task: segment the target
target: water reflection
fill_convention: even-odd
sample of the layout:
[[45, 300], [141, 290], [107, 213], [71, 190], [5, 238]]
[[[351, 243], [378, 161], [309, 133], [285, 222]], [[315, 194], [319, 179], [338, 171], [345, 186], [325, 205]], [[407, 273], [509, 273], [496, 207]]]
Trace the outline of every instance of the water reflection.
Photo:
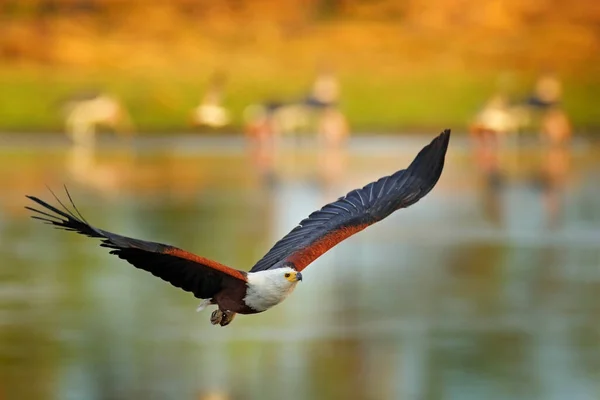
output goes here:
[[[29, 222], [21, 211], [24, 193], [41, 194], [45, 183], [57, 188], [63, 181], [70, 185], [81, 209], [92, 223], [125, 234], [172, 243], [240, 268], [248, 268], [279, 238], [310, 212], [336, 196], [409, 162], [425, 139], [381, 142], [386, 151], [373, 153], [359, 142], [350, 142], [341, 159], [345, 166], [332, 182], [333, 188], [314, 184], [319, 174], [319, 156], [300, 152], [298, 158], [307, 162], [292, 166], [281, 163], [279, 183], [266, 191], [242, 148], [228, 153], [180, 154], [165, 148], [138, 150], [129, 156], [100, 151], [92, 161], [118, 170], [116, 185], [96, 185], [73, 174], [71, 154], [38, 150], [16, 157], [8, 153], [0, 160], [0, 175], [5, 190], [0, 198], [0, 254], [0, 399], [163, 399], [314, 399], [325, 398], [370, 399], [597, 399], [600, 395], [600, 332], [598, 294], [600, 287], [600, 186], [596, 183], [599, 149], [498, 150], [498, 160], [518, 160], [502, 164], [506, 175], [499, 191], [497, 223], [492, 223], [481, 207], [486, 201], [479, 171], [472, 167], [473, 153], [457, 139], [450, 152], [445, 173], [435, 191], [423, 201], [337, 246], [306, 270], [305, 281], [286, 302], [267, 313], [238, 319], [233, 327], [221, 329], [210, 326], [207, 314], [195, 314], [196, 299], [115, 259], [86, 238], [53, 231]], [[552, 230], [546, 223], [556, 210], [561, 210]], [[22, 171], [22, 179], [14, 179], [14, 171]]]
[[565, 194], [565, 187], [569, 182], [569, 177], [571, 158], [571, 153], [569, 147], [558, 145], [550, 145], [545, 151], [540, 177], [540, 183], [542, 194], [542, 201], [545, 212], [548, 217], [548, 227], [555, 227], [562, 222], [563, 199]]

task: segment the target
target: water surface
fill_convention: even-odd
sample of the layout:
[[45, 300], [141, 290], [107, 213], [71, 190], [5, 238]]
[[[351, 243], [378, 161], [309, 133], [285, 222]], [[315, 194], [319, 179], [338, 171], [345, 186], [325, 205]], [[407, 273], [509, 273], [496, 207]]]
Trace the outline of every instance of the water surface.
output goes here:
[[130, 236], [170, 243], [240, 269], [247, 269], [308, 213], [354, 188], [405, 166], [430, 137], [354, 139], [347, 153], [335, 155], [340, 173], [306, 146], [294, 152], [288, 145], [277, 161], [277, 179], [264, 180], [238, 140], [158, 139], [137, 142], [131, 152], [113, 145], [103, 146], [92, 156], [71, 151], [59, 141], [53, 145], [18, 141], [0, 148], [0, 370], [0, 398], [13, 399], [446, 399], [600, 399], [600, 180], [600, 147], [581, 142], [570, 150], [550, 150], [529, 146], [500, 153], [500, 178], [486, 173], [464, 140], [454, 139], [441, 181], [424, 200], [353, 237], [323, 256], [304, 272], [304, 280], [286, 302], [264, 314], [239, 317], [226, 329], [209, 325], [209, 311], [197, 314], [195, 298], [107, 254], [93, 239], [51, 229], [27, 218], [24, 194], [49, 197], [45, 184], [59, 191], [66, 182], [82, 213], [96, 226]]

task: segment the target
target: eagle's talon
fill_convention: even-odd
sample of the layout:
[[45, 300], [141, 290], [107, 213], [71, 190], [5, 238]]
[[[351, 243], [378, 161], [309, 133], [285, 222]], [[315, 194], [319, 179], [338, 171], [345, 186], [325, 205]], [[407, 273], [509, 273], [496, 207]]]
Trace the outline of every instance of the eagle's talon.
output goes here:
[[222, 320], [225, 315], [221, 310], [217, 309], [211, 314], [210, 321], [212, 325], [216, 325], [220, 324]]
[[236, 315], [236, 313], [231, 311], [224, 311], [222, 314], [222, 320], [220, 321], [220, 325], [223, 327], [229, 325], [235, 317]]

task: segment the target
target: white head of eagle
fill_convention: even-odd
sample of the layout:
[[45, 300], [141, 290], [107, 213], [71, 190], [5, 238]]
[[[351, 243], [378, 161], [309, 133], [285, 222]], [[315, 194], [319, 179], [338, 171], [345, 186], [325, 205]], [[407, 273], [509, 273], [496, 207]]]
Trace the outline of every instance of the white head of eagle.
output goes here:
[[284, 267], [275, 269], [256, 272], [254, 273], [250, 272], [247, 276], [247, 288], [244, 302], [255, 311], [262, 312], [278, 304], [286, 298], [294, 289], [297, 283], [302, 280], [302, 274], [290, 267]]
[[67, 191], [72, 210], [54, 196], [62, 208], [57, 208], [36, 197], [26, 196], [43, 209], [27, 208], [34, 213], [32, 217], [60, 228], [102, 240], [101, 246], [111, 249], [110, 253], [186, 291], [203, 300], [197, 310], [213, 305], [219, 307], [211, 314], [211, 324], [225, 326], [231, 322], [236, 314], [253, 314], [262, 312], [278, 304], [288, 296], [302, 278], [301, 272], [316, 259], [343, 240], [390, 215], [397, 210], [408, 207], [417, 202], [433, 189], [441, 175], [451, 132], [447, 129], [422, 149], [408, 167], [353, 191], [312, 213], [290, 232], [276, 243], [248, 272], [232, 268], [173, 246], [131, 238], [93, 227], [85, 219], [74, 205], [70, 195]]

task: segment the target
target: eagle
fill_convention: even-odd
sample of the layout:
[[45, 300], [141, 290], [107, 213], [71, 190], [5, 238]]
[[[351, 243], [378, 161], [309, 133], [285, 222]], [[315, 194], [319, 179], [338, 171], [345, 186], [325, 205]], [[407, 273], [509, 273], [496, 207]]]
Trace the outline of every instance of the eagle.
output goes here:
[[254, 314], [263, 312], [282, 302], [295, 288], [298, 282], [302, 280], [302, 271], [311, 263], [338, 243], [390, 215], [395, 211], [412, 205], [429, 193], [436, 184], [441, 175], [450, 138], [450, 130], [446, 129], [421, 150], [408, 167], [352, 191], [312, 213], [273, 246], [248, 272], [236, 269], [170, 245], [131, 238], [97, 228], [88, 223], [76, 207], [66, 187], [65, 191], [71, 205], [71, 210], [52, 192], [61, 209], [33, 196], [25, 196], [44, 210], [26, 206], [33, 213], [32, 217], [59, 228], [102, 240], [100, 246], [111, 249], [110, 253], [130, 263], [135, 267], [149, 272], [174, 286], [191, 293], [197, 298], [202, 300], [197, 311], [216, 304], [217, 308], [211, 315], [210, 320], [213, 325], [228, 326], [237, 314]]

